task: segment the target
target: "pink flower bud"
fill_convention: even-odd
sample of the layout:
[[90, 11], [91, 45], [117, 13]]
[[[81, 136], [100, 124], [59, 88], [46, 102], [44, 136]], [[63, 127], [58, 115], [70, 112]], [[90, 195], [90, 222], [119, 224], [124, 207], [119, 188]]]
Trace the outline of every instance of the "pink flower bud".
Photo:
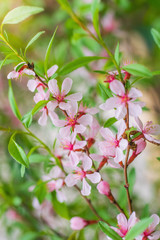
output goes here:
[[97, 186], [98, 192], [99, 190], [99, 193], [104, 195], [109, 196], [111, 192], [110, 191], [110, 187], [108, 183], [109, 182], [103, 181], [101, 181]]
[[72, 230], [80, 230], [84, 228], [87, 224], [87, 221], [82, 218], [78, 217], [73, 217], [70, 221], [71, 226]]

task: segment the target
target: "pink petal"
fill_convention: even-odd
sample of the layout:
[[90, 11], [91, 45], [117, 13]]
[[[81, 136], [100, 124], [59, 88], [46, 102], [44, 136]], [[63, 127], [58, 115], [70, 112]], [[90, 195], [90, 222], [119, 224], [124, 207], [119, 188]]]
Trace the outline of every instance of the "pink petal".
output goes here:
[[113, 160], [109, 159], [108, 162], [108, 166], [112, 167], [113, 168], [117, 168], [115, 169], [119, 168], [117, 169], [122, 168], [121, 165], [119, 165], [119, 164], [114, 162]]
[[66, 100], [75, 101], [80, 101], [82, 98], [82, 93], [76, 93], [69, 95], [65, 97]]
[[48, 82], [48, 86], [50, 91], [53, 95], [55, 97], [59, 95], [60, 94], [59, 89], [57, 84], [57, 80], [53, 79]]
[[159, 135], [160, 133], [160, 125], [156, 124], [155, 125], [151, 125], [151, 126], [147, 132], [148, 133], [152, 135]]
[[93, 117], [91, 115], [87, 114], [85, 115], [84, 115], [77, 120], [77, 122], [85, 126], [89, 125], [89, 127], [92, 123]]
[[81, 192], [83, 196], [87, 196], [90, 195], [91, 191], [91, 187], [87, 182], [84, 177], [83, 179], [82, 188]]
[[65, 120], [61, 120], [59, 119], [57, 114], [54, 112], [49, 112], [49, 117], [50, 117], [53, 124], [58, 127], [62, 127], [66, 125], [66, 121]]
[[141, 106], [138, 105], [138, 101], [137, 103], [129, 102], [128, 104], [129, 110], [129, 114], [132, 116], [137, 117], [142, 114], [142, 110]]
[[153, 221], [149, 227], [148, 228], [151, 233], [154, 231], [155, 231], [156, 226], [159, 224], [160, 220], [159, 216], [155, 214], [154, 214], [150, 217], [154, 220]]
[[101, 178], [101, 175], [97, 172], [95, 172], [91, 174], [86, 174], [86, 176], [92, 183], [96, 183], [100, 182]]
[[73, 149], [75, 150], [77, 149], [81, 149], [88, 143], [85, 141], [78, 141], [78, 139], [74, 145]]
[[121, 104], [120, 99], [119, 97], [112, 97], [108, 99], [107, 99], [105, 103], [104, 103], [99, 106], [101, 108], [99, 109], [105, 110], [109, 110], [113, 109], [117, 107]]
[[7, 75], [7, 79], [11, 79], [18, 78], [20, 74], [18, 73], [20, 72], [13, 71], [11, 72]]
[[124, 214], [120, 213], [117, 217], [118, 225], [120, 229], [128, 230], [127, 229], [128, 227], [128, 223], [126, 218]]
[[86, 127], [80, 124], [81, 125], [75, 125], [75, 131], [78, 133], [83, 133], [86, 129]]
[[66, 201], [66, 197], [64, 193], [61, 191], [57, 190], [56, 192], [57, 200], [62, 203], [62, 202]]
[[102, 155], [96, 154], [90, 154], [90, 156], [94, 161], [101, 162], [102, 161], [104, 157]]
[[77, 154], [78, 153], [76, 153], [72, 151], [71, 152], [69, 156], [73, 166], [76, 166], [79, 162], [80, 160]]
[[87, 224], [87, 222], [83, 219], [79, 217], [73, 217], [70, 221], [72, 231], [73, 230], [80, 230], [84, 228]]
[[100, 130], [100, 134], [104, 137], [103, 138], [107, 140], [107, 142], [112, 142], [116, 139], [115, 138], [112, 132], [109, 128], [103, 128], [103, 126]]
[[123, 160], [124, 156], [123, 152], [118, 146], [115, 151], [116, 151], [116, 155], [114, 159], [116, 163], [121, 162]]
[[59, 132], [61, 134], [59, 135], [68, 136], [70, 135], [70, 126], [66, 126], [66, 127], [61, 128]]
[[111, 157], [115, 156], [115, 147], [114, 147], [109, 146], [108, 148], [108, 144], [105, 142], [99, 142], [99, 144], [98, 145], [101, 152], [104, 156], [111, 156]]
[[38, 121], [38, 122], [41, 126], [45, 126], [47, 123], [47, 115], [46, 110], [43, 110], [42, 114]]
[[86, 111], [86, 113], [95, 114], [96, 114], [100, 111], [96, 108], [87, 108]]
[[116, 95], [123, 96], [125, 94], [125, 90], [124, 86], [120, 81], [116, 80], [114, 80], [110, 86], [111, 91], [115, 93]]
[[135, 88], [131, 88], [131, 90], [130, 90], [128, 95], [129, 97], [130, 98], [135, 99], [143, 96], [142, 95], [141, 91], [139, 91], [139, 90]]
[[67, 110], [71, 107], [69, 103], [61, 102], [59, 104], [59, 108], [63, 110]]
[[50, 77], [57, 71], [58, 67], [57, 65], [53, 65], [50, 69], [48, 69], [47, 73], [48, 77]]
[[141, 131], [143, 130], [143, 124], [141, 120], [137, 117], [135, 117], [135, 120], [138, 126]]
[[159, 240], [160, 236], [160, 231], [157, 231], [153, 233], [149, 236], [148, 237], [149, 240]]
[[34, 92], [37, 86], [37, 81], [33, 80], [29, 80], [27, 84], [28, 89], [32, 92]]
[[71, 106], [68, 110], [67, 108], [67, 113], [72, 119], [77, 113], [78, 109], [78, 105], [76, 101], [72, 101], [71, 103], [70, 101], [70, 106]]
[[137, 145], [137, 147], [136, 154], [142, 153], [141, 152], [145, 149], [146, 145], [146, 141], [145, 143], [144, 139], [140, 139], [134, 143], [138, 144]]
[[24, 73], [28, 75], [36, 76], [35, 75], [35, 74], [32, 70], [28, 69], [24, 69], [23, 72]]
[[70, 174], [65, 178], [65, 182], [68, 187], [72, 187], [73, 185], [74, 187], [75, 183], [76, 185], [79, 179], [77, 177], [76, 179], [76, 174]]
[[122, 105], [118, 107], [115, 113], [115, 118], [119, 119], [117, 120], [124, 118], [127, 113], [127, 112], [126, 108], [124, 104], [122, 104]]
[[61, 93], [63, 96], [67, 95], [70, 90], [72, 86], [72, 79], [70, 78], [65, 78], [62, 84]]
[[62, 179], [58, 179], [57, 181], [56, 179], [55, 186], [57, 190], [61, 188], [62, 188], [63, 184], [63, 180]]
[[122, 139], [119, 144], [120, 148], [120, 149], [125, 150], [126, 149], [128, 145], [128, 141], [126, 139]]
[[132, 212], [132, 213], [128, 221], [128, 230], [129, 230], [136, 224], [138, 220], [135, 213], [136, 212]]
[[124, 132], [126, 128], [126, 125], [124, 120], [121, 120], [119, 124], [117, 136], [117, 139], [120, 139], [121, 136]]
[[55, 102], [51, 101], [47, 103], [47, 107], [49, 111], [54, 111], [55, 109], [58, 105], [57, 101], [53, 101]]
[[92, 160], [86, 155], [85, 154], [82, 160], [82, 163], [84, 171], [90, 170], [92, 166]]

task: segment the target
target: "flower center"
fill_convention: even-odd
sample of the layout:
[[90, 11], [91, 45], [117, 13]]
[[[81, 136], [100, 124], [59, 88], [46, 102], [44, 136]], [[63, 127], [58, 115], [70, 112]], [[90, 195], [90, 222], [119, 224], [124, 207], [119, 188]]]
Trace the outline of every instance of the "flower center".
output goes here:
[[125, 95], [121, 96], [121, 103], [127, 103], [129, 100], [129, 98], [127, 94], [123, 94]]
[[75, 171], [76, 174], [80, 176], [81, 180], [82, 179], [86, 177], [86, 172], [83, 170], [79, 171]]
[[63, 102], [64, 100], [64, 96], [59, 94], [59, 95], [56, 96], [57, 101], [59, 102]]
[[74, 145], [70, 143], [65, 145], [64, 144], [63, 149], [72, 151], [73, 149], [73, 147]]
[[67, 119], [68, 121], [68, 125], [72, 126], [73, 127], [74, 127], [76, 123], [76, 119], [74, 118], [69, 118]]

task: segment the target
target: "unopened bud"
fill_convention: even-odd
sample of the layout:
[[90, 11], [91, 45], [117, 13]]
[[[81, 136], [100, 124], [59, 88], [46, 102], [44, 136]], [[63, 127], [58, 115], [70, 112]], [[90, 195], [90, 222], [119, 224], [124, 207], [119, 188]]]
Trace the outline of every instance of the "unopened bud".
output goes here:
[[110, 187], [108, 183], [109, 182], [104, 181], [101, 181], [97, 186], [97, 188], [100, 194], [102, 194], [108, 196], [111, 194]]
[[88, 222], [84, 219], [79, 217], [73, 217], [70, 221], [72, 231], [73, 230], [79, 230], [83, 229], [87, 224], [88, 226]]

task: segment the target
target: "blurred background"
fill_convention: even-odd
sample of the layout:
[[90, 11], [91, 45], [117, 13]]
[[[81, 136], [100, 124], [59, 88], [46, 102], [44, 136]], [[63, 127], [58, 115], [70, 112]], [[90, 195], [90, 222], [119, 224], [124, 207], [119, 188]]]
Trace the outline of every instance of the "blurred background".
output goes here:
[[[55, 210], [48, 199], [44, 197], [41, 206], [32, 193], [28, 191], [29, 187], [36, 184], [44, 173], [48, 171], [49, 166], [44, 163], [40, 164], [33, 163], [33, 168], [27, 171], [22, 179], [20, 175], [20, 167], [10, 156], [8, 152], [8, 143], [11, 133], [1, 131], [0, 136], [0, 214], [1, 219], [0, 234], [0, 239], [4, 240], [11, 239], [25, 240], [44, 239], [65, 239], [59, 237], [53, 230], [60, 230], [63, 234], [64, 228], [66, 236], [70, 235], [69, 221], [58, 217]], [[31, 38], [39, 31], [46, 31], [28, 50], [27, 55], [28, 60], [39, 66], [43, 72], [43, 62], [47, 46], [54, 31], [57, 25], [58, 29], [54, 41], [52, 53], [50, 59], [50, 67], [55, 64], [61, 67], [70, 61], [83, 56], [106, 56], [105, 51], [93, 40], [86, 36], [86, 34], [68, 15], [64, 10], [60, 8], [58, 3], [53, 0], [0, 0], [0, 15], [2, 20], [6, 13], [15, 7], [23, 5], [39, 6], [44, 8], [44, 12], [29, 18], [20, 24], [12, 25], [6, 25], [5, 29], [8, 35], [10, 43], [18, 50], [23, 50]], [[109, 49], [114, 52], [117, 42], [120, 41], [120, 50], [123, 54], [121, 66], [127, 62], [136, 62], [144, 65], [153, 71], [160, 70], [160, 51], [154, 42], [151, 33], [151, 27], [160, 31], [160, 0], [151, 1], [145, 0], [109, 0], [100, 2], [100, 15], [101, 33]], [[146, 150], [139, 157], [134, 164], [136, 169], [130, 169], [130, 178], [134, 184], [133, 199], [133, 205], [141, 217], [147, 216], [152, 213], [160, 214], [159, 197], [160, 199], [160, 180], [159, 176], [160, 168], [160, 164], [157, 159], [160, 153], [157, 146], [148, 144]], [[103, 101], [97, 88], [97, 83], [105, 81], [105, 75], [95, 73], [94, 70], [100, 70], [107, 71], [114, 70], [112, 63], [108, 60], [101, 60], [91, 64], [87, 67], [76, 70], [70, 75], [74, 81], [73, 90], [78, 90], [83, 92], [84, 96], [83, 100], [90, 106], [97, 106]], [[156, 76], [150, 79], [144, 79], [139, 81], [136, 86], [143, 92], [143, 96], [142, 100], [146, 102], [146, 106], [142, 117], [143, 123], [150, 119], [155, 123], [160, 123], [160, 76]], [[5, 128], [18, 129], [22, 128], [21, 124], [14, 116], [9, 105], [8, 96], [8, 86], [7, 75], [17, 63], [17, 59], [13, 59], [12, 64], [8, 64], [3, 67], [0, 73], [0, 88], [1, 92], [0, 111], [0, 126]], [[12, 81], [15, 96], [22, 115], [26, 113], [34, 106], [33, 98], [33, 94], [28, 91], [27, 86], [27, 80], [24, 76], [22, 80]], [[83, 20], [91, 31], [94, 33], [91, 15], [91, 4], [92, 0], [69, 1], [73, 9]], [[38, 126], [36, 117], [30, 129], [34, 132], [51, 147], [56, 136], [54, 127], [49, 123], [46, 129]], [[73, 194], [75, 201], [69, 201], [70, 216], [79, 215], [93, 218], [85, 203], [81, 200], [77, 201], [78, 196], [74, 193]], [[115, 170], [107, 170], [104, 173], [111, 182], [116, 194], [121, 201], [121, 205], [125, 206], [127, 202], [123, 201], [123, 189], [117, 190], [121, 182], [123, 182], [121, 173], [116, 173]], [[114, 216], [118, 213], [102, 198], [96, 202], [96, 195], [93, 190], [92, 198], [101, 215], [107, 219], [112, 212]], [[99, 234], [97, 229], [91, 227], [85, 231], [86, 239], [101, 240], [104, 236]], [[21, 145], [28, 149], [35, 144], [26, 137], [18, 136]], [[0, 42], [0, 55], [1, 61], [11, 51]], [[79, 239], [84, 239], [84, 231]], [[41, 238], [36, 232], [42, 232]], [[114, 174], [118, 175], [114, 179]]]

